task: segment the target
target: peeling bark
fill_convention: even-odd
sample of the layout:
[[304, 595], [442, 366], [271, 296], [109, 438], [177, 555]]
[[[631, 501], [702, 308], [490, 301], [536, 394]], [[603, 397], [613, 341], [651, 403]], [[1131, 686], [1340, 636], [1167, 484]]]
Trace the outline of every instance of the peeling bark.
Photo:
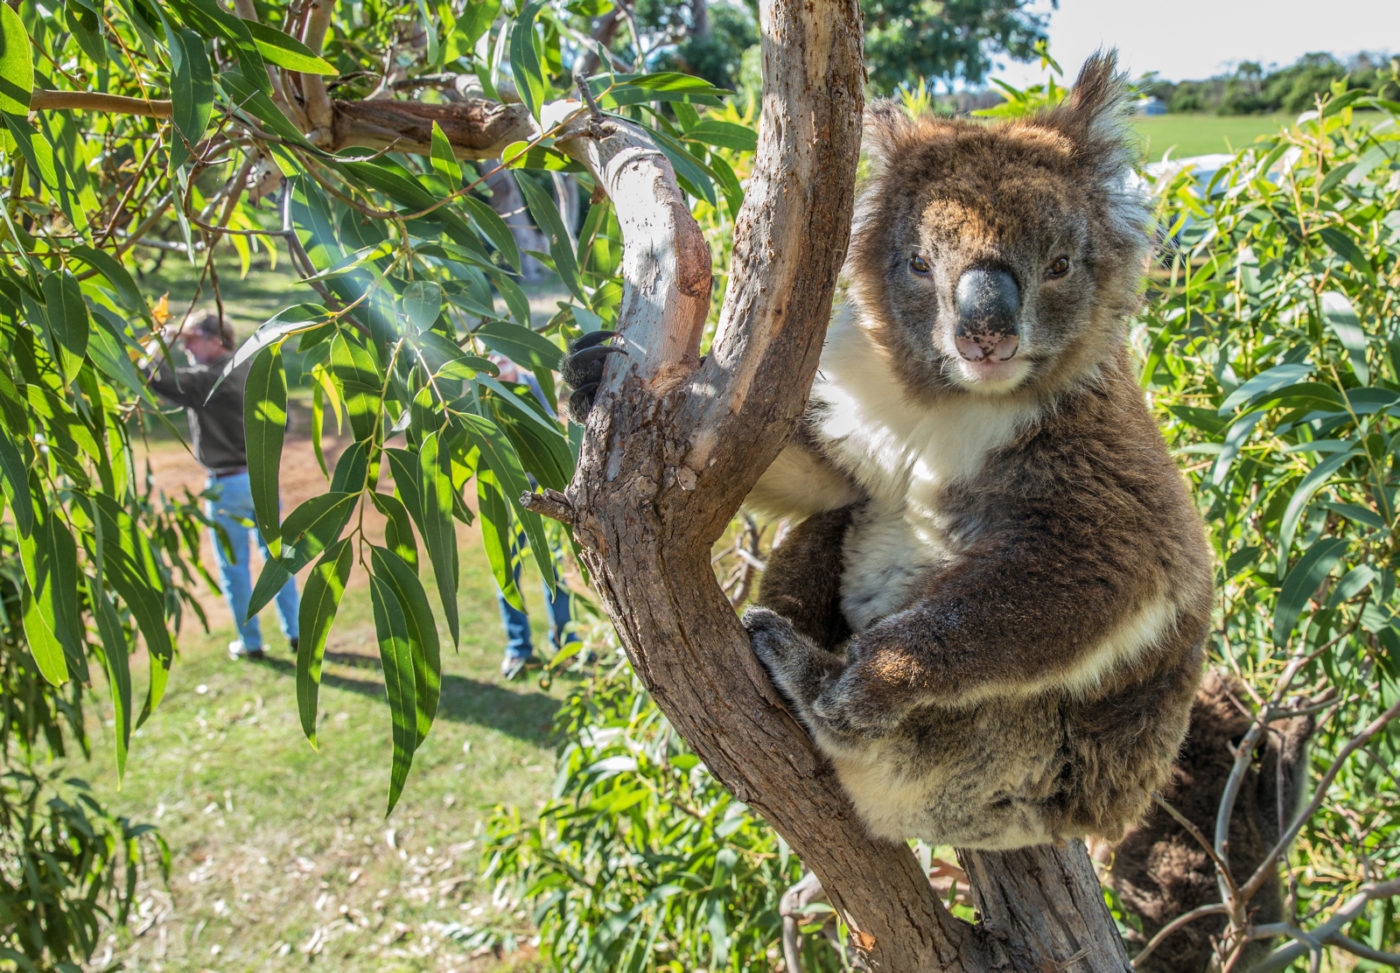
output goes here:
[[438, 123], [459, 158], [486, 159], [498, 157], [508, 144], [533, 138], [539, 132], [524, 106], [479, 99], [467, 99], [460, 102], [437, 104], [390, 100], [348, 101], [336, 99], [331, 102], [333, 117], [331, 128], [333, 147], [358, 146], [377, 148], [393, 147], [395, 151], [430, 155], [433, 123]]

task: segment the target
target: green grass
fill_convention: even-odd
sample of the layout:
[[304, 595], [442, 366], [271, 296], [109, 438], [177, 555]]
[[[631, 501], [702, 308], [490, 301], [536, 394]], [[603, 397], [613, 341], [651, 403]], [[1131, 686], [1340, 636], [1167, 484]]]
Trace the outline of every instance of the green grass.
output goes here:
[[[1182, 113], [1157, 116], [1134, 116], [1131, 125], [1142, 141], [1146, 161], [1160, 161], [1169, 150], [1173, 158], [1237, 151], [1262, 136], [1274, 133], [1293, 124], [1298, 116], [1293, 113], [1282, 113], [1240, 116], [1224, 116], [1202, 113]], [[1380, 117], [1378, 113], [1358, 111], [1352, 114], [1352, 125], [1371, 125]]]
[[1170, 150], [1172, 156], [1177, 158], [1205, 154], [1237, 151], [1262, 135], [1271, 134], [1292, 123], [1295, 116], [1287, 113], [1244, 116], [1223, 116], [1199, 113], [1157, 115], [1132, 118], [1132, 127], [1143, 141], [1147, 161], [1158, 161]]
[[[94, 728], [94, 758], [69, 770], [89, 780], [100, 800], [131, 820], [156, 824], [173, 852], [169, 890], [155, 882], [143, 886], [134, 939], [110, 935], [103, 953], [135, 970], [252, 970], [301, 968], [313, 963], [338, 971], [461, 970], [482, 973], [538, 969], [527, 917], [500, 911], [478, 874], [483, 824], [496, 804], [516, 805], [529, 820], [549, 793], [554, 772], [550, 723], [563, 695], [580, 677], [567, 674], [543, 689], [538, 678], [506, 684], [497, 677], [503, 639], [489, 568], [478, 545], [462, 545], [459, 597], [463, 643], [455, 653], [444, 635], [442, 694], [436, 724], [418, 752], [397, 809], [385, 819], [390, 760], [390, 725], [366, 585], [352, 580], [328, 642], [319, 703], [319, 753], [304, 739], [298, 722], [294, 663], [269, 608], [261, 614], [269, 658], [264, 664], [229, 661], [224, 648], [235, 635], [226, 607], [212, 594], [205, 600], [212, 630], [185, 629], [165, 700], [134, 737], [124, 783], [118, 784], [112, 762], [110, 713]], [[475, 955], [448, 935], [454, 927], [510, 934], [504, 950]], [[536, 585], [526, 585], [532, 618], [543, 619]]]

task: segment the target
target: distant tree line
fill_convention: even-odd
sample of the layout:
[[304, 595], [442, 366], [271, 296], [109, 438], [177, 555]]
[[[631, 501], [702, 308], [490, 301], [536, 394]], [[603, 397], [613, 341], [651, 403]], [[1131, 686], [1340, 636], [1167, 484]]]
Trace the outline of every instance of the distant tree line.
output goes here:
[[1144, 93], [1162, 99], [1170, 112], [1210, 112], [1227, 115], [1304, 111], [1314, 105], [1317, 97], [1329, 91], [1339, 81], [1347, 90], [1362, 89], [1388, 100], [1400, 100], [1400, 70], [1396, 60], [1362, 52], [1343, 62], [1331, 53], [1308, 53], [1291, 65], [1269, 71], [1257, 62], [1243, 60], [1231, 74], [1203, 80], [1172, 82], [1156, 79], [1143, 86]]

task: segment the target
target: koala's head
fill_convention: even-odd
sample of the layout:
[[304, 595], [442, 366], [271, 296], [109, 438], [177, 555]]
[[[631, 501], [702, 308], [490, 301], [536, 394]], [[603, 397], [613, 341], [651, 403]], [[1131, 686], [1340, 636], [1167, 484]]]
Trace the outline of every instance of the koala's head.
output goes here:
[[891, 102], [877, 102], [867, 108], [866, 145], [875, 172], [860, 196], [848, 267], [851, 292], [863, 325], [886, 350], [906, 390], [934, 397], [952, 390], [991, 395], [1053, 391], [1089, 374], [1121, 345], [1124, 318], [1136, 307], [1149, 219], [1143, 198], [1128, 186], [1132, 152], [1119, 110], [1124, 86], [1110, 54], [1088, 61], [1064, 104], [1034, 117], [996, 124], [909, 116]]

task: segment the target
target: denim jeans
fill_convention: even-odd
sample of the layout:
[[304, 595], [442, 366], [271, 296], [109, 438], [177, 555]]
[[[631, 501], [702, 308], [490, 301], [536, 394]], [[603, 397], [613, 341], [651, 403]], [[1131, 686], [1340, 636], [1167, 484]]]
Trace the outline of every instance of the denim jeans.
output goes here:
[[[230, 547], [226, 550], [217, 533], [213, 531], [214, 548], [220, 585], [231, 610], [245, 652], [262, 649], [263, 643], [258, 617], [245, 619], [252, 592], [250, 565], [250, 538], [255, 537], [265, 562], [271, 557], [267, 544], [255, 527], [249, 477], [246, 472], [216, 478], [210, 475], [206, 488], [217, 498], [206, 503], [206, 513], [223, 529]], [[289, 579], [274, 599], [281, 630], [289, 639], [297, 637], [299, 600], [294, 580]]]
[[[533, 653], [530, 622], [526, 613], [517, 609], [510, 604], [503, 593], [498, 592], [498, 603], [507, 639], [505, 654], [508, 659], [529, 659]], [[555, 593], [551, 596], [547, 585], [542, 585], [551, 623], [550, 640], [556, 649], [563, 643], [578, 642], [578, 636], [567, 630], [571, 617], [570, 597], [566, 588], [560, 581], [555, 571]], [[516, 585], [519, 589], [522, 558], [520, 541], [513, 545], [512, 558]], [[552, 552], [556, 564], [558, 559], [557, 552]]]

